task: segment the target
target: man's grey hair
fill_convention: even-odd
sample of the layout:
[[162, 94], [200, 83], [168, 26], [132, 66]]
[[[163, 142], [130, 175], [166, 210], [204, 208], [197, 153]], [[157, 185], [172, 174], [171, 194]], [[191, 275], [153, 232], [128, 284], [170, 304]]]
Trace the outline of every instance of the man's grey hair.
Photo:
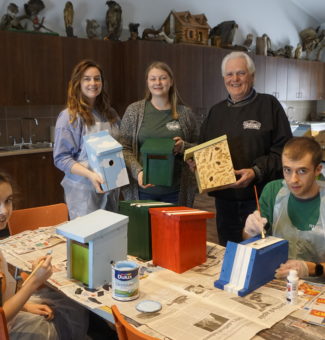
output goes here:
[[255, 74], [255, 65], [253, 61], [250, 56], [243, 52], [239, 51], [235, 51], [230, 53], [223, 58], [221, 66], [222, 76], [224, 77], [226, 72], [225, 71], [225, 67], [227, 62], [232, 59], [239, 58], [243, 58], [246, 60], [247, 68], [249, 72], [251, 75]]

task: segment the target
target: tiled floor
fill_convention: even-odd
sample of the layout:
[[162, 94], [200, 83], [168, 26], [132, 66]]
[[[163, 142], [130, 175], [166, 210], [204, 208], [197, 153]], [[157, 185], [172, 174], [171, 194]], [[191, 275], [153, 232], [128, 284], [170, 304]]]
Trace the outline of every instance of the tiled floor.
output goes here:
[[[199, 209], [206, 210], [212, 212], [216, 212], [215, 208], [215, 204], [214, 197], [207, 196], [209, 195], [207, 194], [197, 194], [195, 198], [194, 207]], [[215, 218], [213, 218], [207, 220], [207, 241], [218, 243], [218, 240], [216, 226], [216, 222]]]

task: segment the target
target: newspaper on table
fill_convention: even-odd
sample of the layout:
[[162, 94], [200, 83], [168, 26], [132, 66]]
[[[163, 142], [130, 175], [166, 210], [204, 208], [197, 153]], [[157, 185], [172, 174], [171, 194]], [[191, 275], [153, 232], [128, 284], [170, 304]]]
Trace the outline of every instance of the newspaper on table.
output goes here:
[[[109, 306], [116, 304], [122, 313], [136, 326], [144, 332], [161, 339], [183, 340], [228, 339], [239, 339], [243, 340], [250, 339], [264, 329], [272, 327], [274, 334], [284, 325], [276, 328], [275, 324], [287, 325], [284, 321], [279, 322], [308, 301], [312, 305], [316, 295], [324, 293], [324, 286], [303, 282], [300, 286], [304, 294], [297, 305], [287, 305], [285, 296], [286, 286], [285, 281], [279, 280], [274, 280], [244, 297], [239, 297], [214, 287], [214, 282], [220, 275], [225, 248], [208, 242], [207, 247], [207, 262], [180, 274], [158, 267], [153, 266], [151, 261], [144, 263], [133, 257], [128, 259], [138, 262], [140, 267], [139, 298], [132, 301], [124, 302], [116, 301], [111, 297], [111, 285], [105, 285], [95, 290], [90, 290], [81, 283], [67, 278], [66, 267], [66, 245], [64, 241], [60, 243], [53, 241], [54, 227], [22, 233], [4, 240], [0, 242], [0, 247], [9, 263], [19, 263], [22, 269], [24, 264], [29, 267], [32, 260], [44, 254], [49, 246], [53, 251], [53, 273], [48, 282], [72, 299], [101, 315], [99, 311], [108, 319]], [[162, 305], [162, 309], [154, 313], [144, 313], [137, 311], [136, 306], [140, 301], [149, 299], [159, 301]], [[17, 243], [22, 247], [17, 252]]]
[[32, 267], [32, 263], [38, 258], [46, 255], [48, 249], [51, 248], [54, 254], [52, 254], [52, 263], [56, 264], [60, 263], [66, 259], [66, 247], [64, 238], [55, 234], [55, 227], [51, 226], [49, 227], [45, 227], [34, 230], [28, 230], [5, 239], [0, 240], [0, 249], [4, 254], [8, 263], [23, 270], [30, 271]]

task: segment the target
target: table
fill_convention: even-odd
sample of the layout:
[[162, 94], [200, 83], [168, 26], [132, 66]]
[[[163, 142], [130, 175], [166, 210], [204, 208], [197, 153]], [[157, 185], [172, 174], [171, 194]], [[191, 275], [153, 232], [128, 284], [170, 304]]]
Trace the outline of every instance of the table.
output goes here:
[[[0, 248], [8, 262], [25, 270], [30, 269], [32, 260], [45, 254], [50, 247], [53, 251], [53, 274], [48, 283], [68, 296], [110, 322], [114, 322], [110, 308], [115, 303], [128, 320], [142, 331], [162, 339], [186, 340], [207, 339], [270, 339], [287, 338], [283, 336], [287, 331], [291, 339], [311, 339], [316, 340], [325, 338], [325, 328], [308, 324], [301, 320], [301, 313], [297, 312], [298, 306], [287, 305], [285, 298], [285, 282], [278, 280], [273, 281], [243, 298], [235, 296], [221, 290], [214, 288], [213, 283], [219, 276], [221, 269], [224, 252], [224, 247], [211, 243], [207, 243], [207, 261], [203, 264], [192, 269], [182, 274], [178, 274], [159, 267], [155, 267], [149, 262], [143, 263], [134, 258], [129, 258], [140, 263], [140, 295], [137, 300], [122, 302], [112, 299], [109, 286], [105, 285], [94, 291], [90, 291], [81, 284], [66, 277], [66, 246], [64, 240], [55, 234], [55, 227], [47, 227], [32, 231], [25, 232], [0, 241]], [[138, 302], [148, 299], [159, 301], [163, 307], [158, 313], [142, 313], [137, 311], [135, 307]], [[308, 284], [309, 292], [301, 298], [300, 305], [304, 304], [308, 299], [312, 298], [315, 291], [325, 290], [324, 285], [314, 285]]]

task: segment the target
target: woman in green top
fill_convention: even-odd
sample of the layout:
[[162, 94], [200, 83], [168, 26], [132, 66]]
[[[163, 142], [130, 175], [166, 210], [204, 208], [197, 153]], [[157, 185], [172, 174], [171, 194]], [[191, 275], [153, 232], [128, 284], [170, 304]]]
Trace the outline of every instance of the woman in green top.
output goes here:
[[[191, 109], [183, 105], [177, 90], [173, 73], [169, 66], [162, 62], [154, 62], [147, 69], [145, 74], [146, 86], [146, 93], [144, 99], [130, 105], [126, 110], [121, 123], [121, 139], [126, 165], [129, 171], [130, 185], [124, 189], [124, 196], [126, 200], [135, 199], [145, 199], [161, 201], [179, 204], [189, 206], [193, 205], [195, 190], [196, 186], [194, 177], [182, 159], [182, 155], [185, 149], [194, 146], [197, 142], [197, 128], [195, 119]], [[174, 150], [175, 160], [173, 183], [171, 187], [148, 184], [143, 185], [143, 168], [141, 161], [140, 149], [142, 145], [147, 138], [172, 138], [175, 142]]]

